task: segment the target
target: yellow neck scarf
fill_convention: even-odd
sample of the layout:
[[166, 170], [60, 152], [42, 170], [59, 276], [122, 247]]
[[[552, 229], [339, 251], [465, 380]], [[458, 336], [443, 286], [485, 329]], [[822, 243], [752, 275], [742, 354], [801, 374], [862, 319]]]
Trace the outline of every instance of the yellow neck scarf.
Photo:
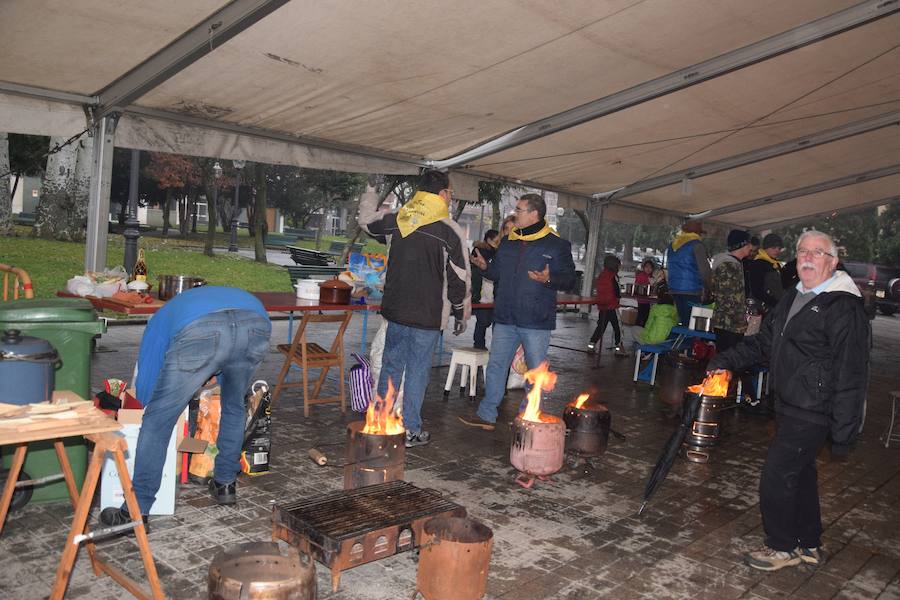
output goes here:
[[409, 202], [402, 207], [397, 214], [397, 223], [402, 237], [406, 237], [420, 227], [449, 217], [449, 210], [447, 204], [441, 196], [423, 191], [418, 191]]
[[780, 270], [782, 264], [776, 259], [771, 257], [764, 249], [760, 248], [758, 251], [756, 258], [758, 260], [763, 260], [772, 264], [776, 269]]
[[693, 233], [688, 233], [682, 231], [673, 239], [672, 243], [672, 247], [675, 252], [683, 245], [693, 240], [700, 240], [700, 235]]
[[510, 233], [508, 237], [509, 240], [535, 241], [551, 234], [558, 236], [558, 233], [549, 226], [545, 220], [543, 227], [535, 233], [523, 235], [518, 233], [519, 230], [513, 229]]

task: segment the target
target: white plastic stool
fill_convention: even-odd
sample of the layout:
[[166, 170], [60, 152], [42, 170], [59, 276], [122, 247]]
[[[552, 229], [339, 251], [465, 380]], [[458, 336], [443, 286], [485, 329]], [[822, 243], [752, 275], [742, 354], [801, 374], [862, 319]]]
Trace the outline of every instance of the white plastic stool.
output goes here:
[[892, 401], [891, 414], [890, 422], [886, 431], [882, 438], [885, 448], [888, 448], [891, 442], [900, 443], [900, 433], [894, 433], [894, 423], [898, 407], [898, 401], [900, 401], [900, 391], [893, 391], [889, 393]]
[[448, 396], [457, 366], [461, 367], [460, 386], [460, 390], [464, 389], [467, 378], [469, 385], [469, 394], [470, 398], [475, 398], [476, 391], [478, 367], [482, 367], [482, 382], [486, 381], [485, 369], [489, 359], [489, 351], [480, 349], [468, 348], [461, 349], [457, 348], [452, 350], [452, 354], [444, 390], [444, 395]]

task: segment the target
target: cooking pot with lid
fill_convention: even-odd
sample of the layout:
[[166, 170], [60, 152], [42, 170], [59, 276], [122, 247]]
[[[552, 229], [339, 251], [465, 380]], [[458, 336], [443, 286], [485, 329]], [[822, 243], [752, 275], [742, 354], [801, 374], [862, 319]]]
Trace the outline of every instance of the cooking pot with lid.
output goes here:
[[188, 289], [205, 285], [206, 281], [202, 278], [194, 276], [176, 275], [160, 275], [158, 278], [159, 281], [158, 292], [159, 299], [165, 301]]
[[319, 283], [319, 302], [327, 304], [350, 304], [352, 286], [338, 279], [332, 279]]
[[59, 360], [59, 356], [55, 348], [44, 339], [22, 335], [18, 329], [4, 330], [0, 338], [0, 402], [21, 405], [46, 401], [50, 401], [55, 385], [55, 369]]

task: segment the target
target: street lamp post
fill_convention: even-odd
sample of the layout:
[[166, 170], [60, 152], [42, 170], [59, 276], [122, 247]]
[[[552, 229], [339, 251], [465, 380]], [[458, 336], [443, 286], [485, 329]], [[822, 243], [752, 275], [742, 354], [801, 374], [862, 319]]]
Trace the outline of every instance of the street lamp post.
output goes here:
[[131, 157], [127, 211], [127, 215], [125, 223], [126, 228], [123, 234], [125, 239], [124, 250], [124, 265], [128, 274], [132, 276], [137, 256], [138, 240], [140, 236], [139, 225], [137, 214], [139, 175], [140, 151], [133, 148], [131, 152]]
[[236, 179], [235, 186], [234, 201], [231, 213], [231, 230], [230, 243], [228, 249], [229, 252], [238, 252], [237, 235], [239, 208], [239, 194], [241, 179], [241, 172], [247, 162], [236, 159], [232, 161], [236, 172]]
[[223, 170], [217, 159], [212, 168], [214, 176], [213, 187], [213, 202], [211, 207], [209, 203], [207, 203], [207, 211], [208, 227], [212, 224], [210, 208], [217, 211], [218, 203], [218, 186]]

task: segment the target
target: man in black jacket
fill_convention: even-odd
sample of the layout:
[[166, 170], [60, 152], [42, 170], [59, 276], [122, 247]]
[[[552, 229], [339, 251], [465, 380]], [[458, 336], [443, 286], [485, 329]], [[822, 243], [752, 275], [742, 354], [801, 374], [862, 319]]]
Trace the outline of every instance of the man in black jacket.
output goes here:
[[772, 310], [784, 293], [781, 278], [781, 264], [778, 259], [783, 249], [784, 244], [780, 236], [771, 232], [763, 238], [762, 246], [754, 259], [747, 262], [745, 266], [749, 287], [749, 295], [762, 303], [766, 310]]
[[403, 420], [406, 430], [406, 447], [428, 444], [430, 434], [423, 430], [420, 413], [429, 377], [434, 346], [450, 315], [455, 317], [454, 334], [458, 335], [464, 331], [471, 312], [470, 293], [470, 270], [464, 234], [460, 228], [449, 216], [451, 197], [448, 174], [436, 171], [426, 171], [421, 177], [416, 195], [397, 212], [376, 211], [377, 195], [368, 192], [361, 197], [358, 223], [374, 236], [387, 236], [390, 246], [381, 312], [388, 323], [377, 391], [382, 398], [387, 394], [389, 380], [397, 390], [403, 381]]
[[868, 355], [868, 328], [860, 294], [852, 279], [844, 271], [835, 271], [838, 262], [836, 247], [828, 235], [811, 229], [800, 236], [797, 245], [799, 284], [789, 290], [765, 318], [759, 334], [745, 338], [739, 345], [715, 357], [709, 364], [710, 370], [725, 369], [738, 372], [766, 360], [770, 365], [770, 387], [774, 390], [777, 432], [768, 452], [760, 483], [760, 505], [766, 537], [765, 547], [744, 556], [748, 565], [759, 570], [772, 571], [803, 563], [819, 565], [822, 529], [817, 486], [816, 455], [830, 434], [832, 456], [847, 455], [859, 429], [865, 392]]

